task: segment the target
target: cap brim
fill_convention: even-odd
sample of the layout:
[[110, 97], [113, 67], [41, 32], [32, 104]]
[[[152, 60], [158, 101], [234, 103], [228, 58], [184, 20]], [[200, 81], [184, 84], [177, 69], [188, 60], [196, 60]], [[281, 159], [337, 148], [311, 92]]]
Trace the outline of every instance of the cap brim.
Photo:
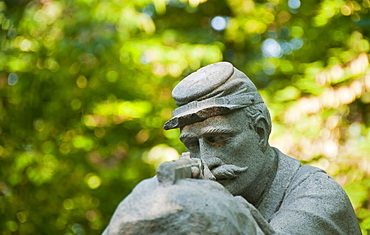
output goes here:
[[199, 122], [211, 117], [222, 115], [229, 113], [237, 109], [243, 108], [243, 106], [237, 105], [226, 105], [228, 106], [222, 105], [224, 106], [214, 106], [196, 110], [189, 110], [189, 112], [178, 116], [176, 116], [171, 119], [164, 124], [164, 129], [167, 130], [177, 128], [181, 128], [187, 125], [194, 123]]

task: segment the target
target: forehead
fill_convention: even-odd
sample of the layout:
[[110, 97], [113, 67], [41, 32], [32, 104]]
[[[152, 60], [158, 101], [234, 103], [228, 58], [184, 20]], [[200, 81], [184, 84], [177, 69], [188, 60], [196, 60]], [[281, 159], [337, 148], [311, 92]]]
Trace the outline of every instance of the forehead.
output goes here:
[[243, 111], [237, 111], [226, 115], [211, 117], [203, 121], [190, 124], [186, 126], [181, 129], [181, 136], [189, 134], [199, 134], [217, 132], [237, 132], [245, 129], [247, 117]]

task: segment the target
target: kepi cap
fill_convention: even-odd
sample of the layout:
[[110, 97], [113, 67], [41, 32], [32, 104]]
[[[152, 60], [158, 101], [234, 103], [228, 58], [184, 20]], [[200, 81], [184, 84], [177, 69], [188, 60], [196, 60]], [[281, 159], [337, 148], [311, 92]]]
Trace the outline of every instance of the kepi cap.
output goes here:
[[204, 120], [210, 117], [221, 115], [255, 104], [264, 103], [255, 86], [252, 82], [245, 74], [238, 70], [231, 64], [227, 62], [218, 62], [204, 67], [186, 77], [173, 89], [172, 94], [173, 97], [179, 107], [173, 111], [173, 118], [165, 123], [164, 129], [169, 129], [180, 128], [187, 125]]

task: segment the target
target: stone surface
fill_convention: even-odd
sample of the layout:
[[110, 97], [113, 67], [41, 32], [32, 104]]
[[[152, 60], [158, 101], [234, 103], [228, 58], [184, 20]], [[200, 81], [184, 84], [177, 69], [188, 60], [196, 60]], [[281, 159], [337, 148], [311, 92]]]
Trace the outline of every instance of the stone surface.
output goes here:
[[[212, 195], [220, 194], [221, 185], [245, 206], [237, 206], [253, 216], [248, 218], [254, 222], [248, 224], [255, 227], [255, 231], [263, 231], [266, 235], [274, 232], [280, 234], [361, 234], [357, 220], [351, 204], [344, 190], [330, 177], [323, 170], [310, 166], [302, 166], [298, 160], [289, 157], [269, 145], [268, 141], [271, 130], [271, 119], [267, 108], [253, 83], [247, 76], [225, 61], [207, 66], [188, 76], [173, 89], [173, 96], [179, 106], [173, 113], [173, 118], [165, 124], [164, 129], [180, 128], [181, 132], [180, 139], [190, 151], [186, 155], [201, 162], [202, 168], [200, 174], [186, 173], [192, 176], [197, 175], [202, 176], [196, 182], [208, 182], [212, 180], [220, 184], [212, 184], [218, 189], [213, 192], [211, 184], [207, 186]], [[138, 192], [134, 191], [129, 197], [124, 200], [118, 208], [109, 226], [109, 231], [123, 231], [119, 225], [125, 213], [131, 214], [134, 209], [124, 212], [124, 205], [129, 201], [143, 200]], [[223, 208], [222, 199], [212, 199], [212, 210], [204, 210], [206, 216], [214, 217], [218, 224], [219, 231], [223, 232], [224, 223], [220, 220], [216, 220], [217, 215], [213, 213]], [[208, 197], [206, 193], [196, 194], [188, 184], [189, 190], [183, 193], [189, 200], [204, 201]], [[178, 182], [188, 182], [175, 175], [168, 188], [177, 187]], [[238, 217], [228, 216], [229, 220], [240, 221]], [[140, 209], [144, 212], [150, 210], [150, 206]], [[199, 231], [193, 230], [196, 226], [190, 226], [187, 231]], [[230, 206], [231, 212], [240, 213]], [[207, 229], [203, 234], [211, 234]], [[106, 234], [122, 234], [118, 232]], [[174, 204], [173, 211], [177, 208]], [[172, 210], [170, 206], [165, 208]]]
[[222, 234], [226, 235], [233, 234], [264, 234], [260, 229], [248, 208], [248, 203], [242, 198], [235, 198], [219, 184], [213, 181], [208, 180], [180, 179], [174, 184], [167, 186], [160, 185], [155, 177], [141, 182], [135, 188], [132, 193], [121, 202], [111, 220], [108, 228], [104, 231], [103, 235], [140, 234]]

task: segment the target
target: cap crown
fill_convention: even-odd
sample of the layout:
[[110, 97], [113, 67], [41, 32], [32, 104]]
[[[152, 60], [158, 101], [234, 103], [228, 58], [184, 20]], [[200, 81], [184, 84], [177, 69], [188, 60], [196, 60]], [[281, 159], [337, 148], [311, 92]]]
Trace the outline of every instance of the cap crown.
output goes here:
[[218, 62], [204, 67], [184, 78], [173, 90], [172, 95], [179, 107], [173, 111], [173, 118], [164, 125], [164, 129], [180, 128], [191, 123], [198, 122], [210, 117], [220, 115], [258, 103], [264, 103], [255, 86], [252, 82], [245, 74], [233, 67], [233, 65], [227, 62]]

